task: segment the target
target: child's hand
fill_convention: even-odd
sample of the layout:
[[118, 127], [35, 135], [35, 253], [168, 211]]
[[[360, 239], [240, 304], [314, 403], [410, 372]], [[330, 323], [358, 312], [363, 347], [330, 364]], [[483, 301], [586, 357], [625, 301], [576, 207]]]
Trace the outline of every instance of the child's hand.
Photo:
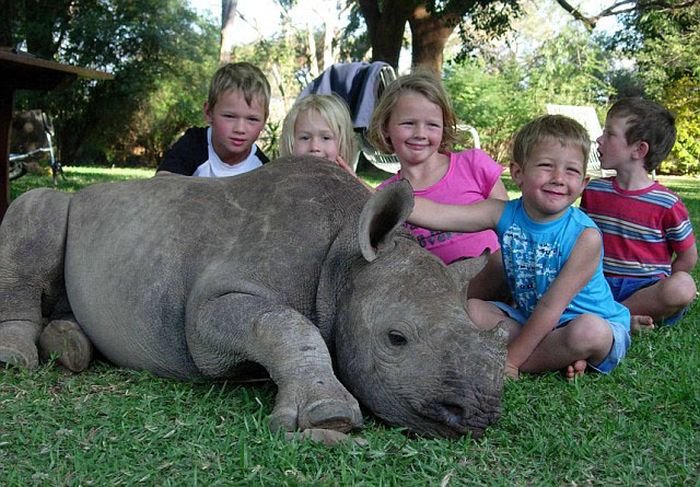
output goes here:
[[352, 168], [348, 165], [340, 155], [339, 154], [336, 158], [335, 162], [339, 167], [347, 172], [351, 175], [355, 177], [356, 177], [356, 175]]
[[519, 378], [519, 368], [507, 360], [506, 359], [505, 372], [504, 370], [505, 376], [505, 377], [514, 380], [518, 380]]

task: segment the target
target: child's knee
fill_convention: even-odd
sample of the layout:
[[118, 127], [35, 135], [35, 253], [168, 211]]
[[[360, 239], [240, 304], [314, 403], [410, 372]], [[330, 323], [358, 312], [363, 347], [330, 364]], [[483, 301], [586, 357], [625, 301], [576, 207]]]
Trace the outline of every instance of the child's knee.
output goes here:
[[485, 308], [488, 303], [480, 299], [471, 298], [467, 300], [467, 312], [469, 316], [472, 320], [476, 326], [482, 328], [485, 322]]
[[495, 326], [505, 315], [498, 307], [486, 301], [479, 299], [472, 298], [467, 300], [467, 313], [477, 327], [483, 329], [489, 329]]
[[694, 280], [690, 274], [681, 271], [672, 275], [671, 277], [667, 278], [667, 282], [664, 291], [665, 300], [670, 306], [681, 307], [687, 306], [696, 296], [697, 288]]
[[585, 354], [586, 356], [602, 352], [607, 352], [610, 348], [613, 338], [612, 332], [607, 322], [598, 316], [592, 315], [581, 315], [568, 325], [570, 328], [568, 336], [569, 346], [573, 349]]

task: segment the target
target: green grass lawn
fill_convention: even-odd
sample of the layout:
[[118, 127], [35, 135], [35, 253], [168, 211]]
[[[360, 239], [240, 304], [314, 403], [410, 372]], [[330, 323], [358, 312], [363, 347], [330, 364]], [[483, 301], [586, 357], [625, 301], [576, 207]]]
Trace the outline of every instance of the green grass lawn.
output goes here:
[[[72, 375], [47, 364], [32, 374], [12, 368], [0, 371], [0, 485], [364, 485], [368, 486], [419, 485], [443, 486], [450, 485], [697, 485], [700, 481], [700, 346], [699, 307], [696, 303], [684, 320], [672, 328], [662, 328], [635, 339], [626, 359], [611, 375], [589, 374], [569, 384], [554, 373], [505, 383], [502, 418], [479, 440], [448, 441], [406, 437], [399, 429], [388, 427], [366, 416], [366, 429], [355, 434], [368, 440], [368, 446], [345, 444], [330, 448], [306, 442], [286, 441], [268, 431], [265, 418], [271, 411], [275, 389], [270, 383], [254, 386], [229, 383], [190, 384], [160, 379], [145, 373], [117, 369], [99, 361], [83, 374]], [[99, 181], [151, 176], [153, 171], [68, 168], [67, 179], [58, 186], [70, 190]], [[695, 229], [700, 228], [700, 181], [689, 178], [665, 178], [661, 180], [682, 196], [692, 215]], [[11, 185], [13, 196], [31, 187], [51, 184], [51, 180], [27, 175]], [[374, 172], [362, 175], [375, 185], [384, 176]], [[508, 179], [504, 180], [513, 197], [517, 192]]]

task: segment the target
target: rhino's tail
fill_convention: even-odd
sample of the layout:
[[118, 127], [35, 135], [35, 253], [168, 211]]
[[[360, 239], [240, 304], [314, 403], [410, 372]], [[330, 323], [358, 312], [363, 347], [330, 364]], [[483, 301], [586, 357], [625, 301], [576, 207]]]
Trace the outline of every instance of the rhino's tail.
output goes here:
[[66, 297], [63, 266], [70, 194], [42, 188], [30, 191], [21, 196], [10, 205], [0, 226], [0, 361], [22, 365], [30, 369], [38, 367], [38, 355], [36, 345], [45, 318], [58, 311], [65, 312], [69, 310]]

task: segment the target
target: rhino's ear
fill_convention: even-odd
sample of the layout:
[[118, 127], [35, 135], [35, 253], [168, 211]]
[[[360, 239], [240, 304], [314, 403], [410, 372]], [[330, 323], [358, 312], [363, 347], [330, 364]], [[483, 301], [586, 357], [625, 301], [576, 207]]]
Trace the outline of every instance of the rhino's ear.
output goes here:
[[365, 204], [363, 208], [359, 219], [358, 238], [361, 252], [364, 258], [370, 262], [376, 259], [379, 252], [384, 248], [393, 244], [393, 232], [406, 221], [413, 208], [413, 191], [409, 182], [404, 179], [391, 184], [379, 191], [375, 192]]

